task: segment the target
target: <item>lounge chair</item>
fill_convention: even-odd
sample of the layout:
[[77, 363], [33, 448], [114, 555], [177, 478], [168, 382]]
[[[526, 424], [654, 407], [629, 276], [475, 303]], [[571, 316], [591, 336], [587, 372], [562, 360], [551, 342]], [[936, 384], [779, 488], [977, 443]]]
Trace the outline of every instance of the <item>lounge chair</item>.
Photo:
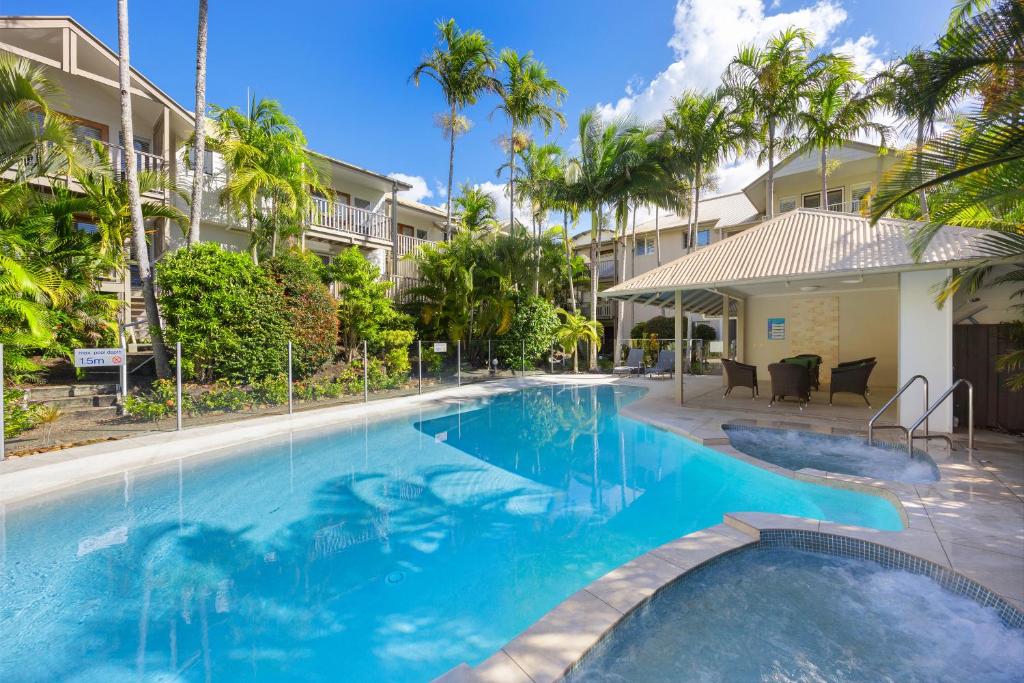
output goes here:
[[781, 400], [788, 396], [797, 398], [801, 411], [810, 398], [810, 376], [805, 366], [792, 363], [775, 363], [769, 365], [768, 369], [771, 379], [772, 395], [769, 407], [773, 405], [777, 400]]
[[733, 388], [739, 386], [751, 388], [752, 394], [751, 399], [758, 395], [757, 370], [756, 366], [746, 364], [726, 358], [722, 358], [721, 361], [726, 378], [727, 387], [722, 397], [727, 397]]
[[659, 353], [655, 366], [646, 369], [645, 373], [649, 376], [655, 374], [667, 374], [671, 377], [674, 376], [675, 366], [675, 352], [670, 350], [662, 350]]
[[641, 374], [643, 367], [643, 360], [644, 350], [637, 348], [629, 350], [625, 365], [612, 368], [614, 374]]
[[804, 365], [808, 370], [811, 386], [816, 390], [820, 390], [820, 368], [822, 361], [822, 356], [815, 354], [799, 354], [795, 356], [781, 359], [781, 363], [792, 363]]
[[840, 363], [838, 367], [831, 369], [831, 378], [829, 403], [831, 406], [833, 397], [837, 393], [849, 393], [861, 396], [869, 408], [871, 407], [868, 397], [868, 390], [867, 383], [876, 363], [874, 359], [862, 359], [864, 360], [845, 363]]

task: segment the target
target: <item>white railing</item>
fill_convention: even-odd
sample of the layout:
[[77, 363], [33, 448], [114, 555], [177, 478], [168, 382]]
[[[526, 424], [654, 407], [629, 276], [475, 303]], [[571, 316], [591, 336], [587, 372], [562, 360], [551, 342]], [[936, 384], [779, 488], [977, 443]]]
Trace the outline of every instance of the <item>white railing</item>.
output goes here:
[[423, 245], [429, 242], [429, 240], [422, 239], [407, 235], [400, 234], [398, 237], [398, 252], [400, 257], [417, 249]]
[[317, 227], [391, 242], [391, 229], [389, 217], [382, 213], [375, 212], [338, 202], [331, 201], [314, 196], [314, 206], [310, 216], [310, 223]]
[[[599, 319], [609, 319], [614, 317], [616, 312], [613, 303], [598, 301], [597, 308], [597, 313], [596, 317]], [[590, 318], [590, 303], [589, 298], [579, 303], [580, 314], [586, 317]]]
[[399, 303], [408, 303], [419, 299], [409, 290], [421, 284], [421, 280], [417, 278], [397, 275], [391, 275], [387, 278], [394, 284], [388, 292], [392, 299]]
[[[121, 146], [108, 143], [101, 143], [108, 151], [110, 161], [115, 177], [120, 179], [124, 178], [127, 165], [127, 151]], [[136, 168], [137, 172], [148, 171], [154, 172], [165, 170], [165, 160], [158, 155], [136, 150], [135, 155]]]
[[[861, 215], [867, 212], [870, 202], [866, 199], [861, 199], [845, 202], [828, 204], [828, 211], [847, 214]], [[782, 211], [779, 213], [787, 213], [800, 207], [795, 207], [786, 211]], [[815, 209], [820, 209], [820, 207], [812, 207]]]

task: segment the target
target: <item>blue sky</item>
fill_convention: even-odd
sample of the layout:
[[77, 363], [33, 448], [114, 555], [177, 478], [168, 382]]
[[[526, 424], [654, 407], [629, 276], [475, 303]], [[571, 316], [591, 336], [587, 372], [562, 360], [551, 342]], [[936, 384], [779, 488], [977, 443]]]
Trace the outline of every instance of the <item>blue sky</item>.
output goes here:
[[[566, 148], [571, 144], [572, 124], [581, 111], [594, 106], [643, 118], [657, 117], [672, 95], [687, 87], [711, 87], [737, 45], [795, 23], [812, 29], [824, 46], [845, 50], [867, 67], [916, 45], [932, 43], [945, 21], [950, 3], [945, 0], [638, 0], [560, 0], [556, 2], [339, 2], [335, 0], [293, 0], [285, 5], [239, 0], [211, 0], [208, 100], [215, 104], [244, 106], [247, 86], [258, 95], [278, 99], [303, 127], [314, 149], [384, 173], [399, 173], [416, 180], [415, 199], [434, 204], [442, 202], [447, 170], [447, 145], [433, 124], [433, 114], [444, 107], [437, 86], [426, 82], [416, 89], [406, 79], [433, 43], [435, 19], [454, 16], [462, 27], [480, 29], [499, 47], [531, 50], [570, 91], [564, 107], [570, 127], [551, 136]], [[129, 0], [133, 65], [186, 107], [192, 108], [196, 1]], [[467, 112], [475, 127], [457, 143], [455, 181], [478, 183], [499, 194], [495, 170], [502, 161], [498, 141], [507, 127], [499, 115], [490, 116], [496, 102], [492, 96]], [[110, 46], [116, 46], [116, 10], [114, 0], [0, 0], [0, 14], [72, 15]], [[720, 172], [721, 191], [736, 189], [756, 173], [751, 161], [741, 161]]]

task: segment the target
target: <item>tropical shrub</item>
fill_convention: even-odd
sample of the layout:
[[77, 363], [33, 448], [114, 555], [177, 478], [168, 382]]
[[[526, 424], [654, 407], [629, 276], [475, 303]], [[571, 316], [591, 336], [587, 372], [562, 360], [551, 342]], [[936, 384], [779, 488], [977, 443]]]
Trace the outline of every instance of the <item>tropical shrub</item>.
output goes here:
[[333, 359], [337, 345], [338, 329], [338, 319], [335, 301], [322, 280], [324, 267], [317, 256], [309, 252], [290, 250], [273, 257], [262, 264], [264, 268], [282, 289], [285, 302], [285, 311], [290, 327], [290, 337], [293, 343], [293, 372], [295, 377], [302, 378], [312, 375]]
[[516, 303], [515, 312], [507, 332], [499, 338], [495, 352], [500, 362], [507, 367], [521, 368], [524, 358], [531, 362], [548, 352], [561, 325], [556, 307], [548, 301], [540, 297], [521, 297]]
[[230, 381], [221, 379], [217, 381], [210, 389], [200, 394], [194, 398], [194, 407], [199, 412], [214, 412], [219, 411], [232, 412], [240, 410], [247, 406], [251, 401], [250, 394], [242, 387]]
[[161, 309], [166, 322], [165, 332], [168, 343], [182, 342], [183, 370], [188, 376], [203, 382], [218, 378], [250, 382], [283, 372], [286, 364], [286, 350], [289, 328], [282, 291], [264, 270], [257, 266], [245, 255], [229, 252], [212, 243], [202, 243], [191, 248], [177, 250], [157, 263], [157, 282], [161, 292]]
[[288, 391], [287, 376], [283, 374], [271, 375], [255, 381], [251, 384], [249, 393], [251, 401], [256, 404], [267, 405], [280, 405], [286, 403], [288, 399]]
[[385, 333], [391, 330], [412, 330], [412, 321], [410, 317], [396, 310], [388, 294], [392, 283], [380, 280], [380, 271], [363, 256], [356, 246], [337, 254], [327, 267], [325, 277], [339, 284], [338, 300], [339, 341], [351, 360], [359, 355], [361, 343], [366, 340], [370, 353], [380, 352], [385, 341]]
[[25, 406], [23, 402], [24, 398], [24, 391], [6, 388], [4, 392], [4, 436], [10, 438], [36, 427], [40, 420], [40, 406], [36, 405]]
[[[155, 381], [149, 391], [134, 395], [130, 395], [125, 398], [124, 409], [125, 414], [131, 417], [148, 421], [156, 421], [175, 412], [176, 408], [176, 386], [173, 380], [164, 379]], [[191, 396], [183, 391], [182, 396], [182, 412], [191, 412], [193, 406]]]

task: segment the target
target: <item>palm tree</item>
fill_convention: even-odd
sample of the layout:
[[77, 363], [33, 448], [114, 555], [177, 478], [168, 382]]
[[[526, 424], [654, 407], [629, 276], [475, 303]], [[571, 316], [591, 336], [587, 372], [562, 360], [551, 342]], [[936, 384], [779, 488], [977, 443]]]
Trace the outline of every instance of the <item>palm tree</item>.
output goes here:
[[50, 108], [50, 100], [61, 93], [58, 83], [51, 79], [41, 65], [6, 54], [0, 54], [0, 174], [19, 166], [16, 176], [19, 181], [26, 181], [36, 177], [62, 175], [86, 162], [80, 156], [80, 150], [68, 120]]
[[[927, 90], [929, 60], [922, 49], [915, 49], [894, 62], [868, 82], [880, 105], [904, 122], [907, 128], [916, 128], [915, 153], [920, 157], [927, 139], [934, 135], [936, 121], [948, 113], [948, 109], [959, 96], [955, 88], [934, 92]], [[920, 217], [927, 220], [928, 208], [926, 191], [922, 188], [918, 193]]]
[[460, 230], [476, 236], [491, 233], [499, 224], [496, 213], [497, 209], [495, 198], [481, 188], [467, 184], [461, 184], [459, 196], [455, 198], [456, 223], [460, 226]]
[[720, 163], [730, 156], [742, 154], [743, 143], [752, 137], [749, 119], [723, 87], [707, 94], [689, 90], [673, 100], [673, 108], [663, 119], [662, 128], [670, 163], [676, 173], [692, 180], [693, 198], [688, 244], [692, 249], [699, 216], [699, 204], [701, 191]]
[[[539, 294], [540, 280], [540, 241], [542, 227], [550, 210], [555, 204], [555, 198], [553, 194], [554, 185], [561, 176], [562, 154], [561, 148], [554, 144], [538, 145], [532, 141], [519, 153], [523, 163], [523, 175], [520, 184], [524, 198], [529, 201], [535, 262], [534, 295]], [[510, 172], [514, 172], [514, 168], [510, 168]]]
[[[515, 216], [516, 155], [522, 152], [527, 139], [529, 126], [539, 122], [545, 133], [550, 133], [556, 120], [564, 128], [566, 119], [557, 108], [568, 91], [557, 80], [549, 77], [545, 66], [533, 58], [532, 51], [522, 55], [511, 49], [506, 48], [499, 54], [499, 61], [507, 68], [506, 80], [499, 93], [501, 101], [496, 110], [503, 112], [508, 119], [510, 127], [508, 142], [509, 200], [510, 216]], [[549, 104], [552, 99], [555, 105]]]
[[[979, 100], [951, 130], [927, 141], [920, 152], [915, 150], [905, 155], [883, 178], [870, 207], [872, 221], [877, 221], [899, 202], [923, 190], [932, 190], [942, 201], [933, 201], [927, 223], [916, 230], [911, 239], [912, 253], [919, 258], [936, 232], [946, 223], [993, 230], [980, 240], [989, 258], [955, 273], [936, 297], [941, 305], [962, 287], [970, 291], [995, 284], [1024, 282], [1024, 120], [1020, 114], [1024, 107], [1024, 5], [1010, 0], [990, 2], [963, 0], [955, 10], [948, 30], [923, 57], [925, 80], [920, 89], [918, 107], [926, 112], [928, 102], [940, 101], [951, 96], [975, 96]], [[1024, 368], [1024, 355], [1020, 351], [1000, 357], [998, 367], [1006, 372]], [[1024, 373], [1017, 373], [1010, 379], [1010, 386], [1024, 389]], [[1024, 297], [1024, 289], [1013, 294]]]
[[449, 143], [449, 164], [447, 190], [447, 201], [446, 240], [450, 237], [452, 226], [452, 193], [454, 169], [455, 140], [459, 133], [468, 128], [468, 122], [460, 114], [461, 110], [475, 103], [483, 92], [500, 92], [501, 83], [492, 76], [496, 66], [492, 44], [479, 30], [462, 32], [453, 19], [437, 22], [438, 42], [430, 53], [414, 70], [410, 78], [417, 87], [421, 77], [425, 76], [437, 82], [442, 89], [448, 109], [442, 120]]
[[578, 348], [580, 344], [587, 344], [600, 350], [603, 333], [601, 324], [595, 320], [588, 320], [585, 316], [558, 309], [558, 313], [563, 316], [564, 320], [562, 324], [555, 333], [555, 338], [565, 353], [570, 353], [573, 358], [573, 372], [578, 374]]
[[870, 92], [858, 93], [855, 88], [864, 81], [855, 71], [852, 60], [842, 56], [832, 56], [825, 74], [814, 82], [806, 93], [807, 107], [796, 115], [802, 130], [800, 152], [820, 151], [821, 195], [820, 206], [824, 211], [829, 208], [827, 197], [829, 168], [828, 157], [829, 150], [843, 145], [845, 141], [860, 135], [873, 133], [879, 136], [883, 147], [889, 130], [886, 126], [871, 120], [877, 107], [876, 99]]
[[188, 246], [196, 245], [200, 240], [200, 224], [201, 220], [206, 142], [206, 67], [208, 20], [208, 0], [199, 0], [196, 61], [195, 101], [194, 150], [193, 177], [191, 199], [190, 228], [188, 236]]
[[[636, 138], [632, 136], [637, 126], [627, 119], [619, 119], [604, 123], [593, 109], [581, 114], [578, 124], [578, 154], [569, 160], [565, 168], [565, 196], [562, 200], [587, 209], [591, 216], [590, 266], [591, 270], [590, 298], [591, 320], [596, 323], [597, 307], [597, 290], [599, 282], [599, 249], [603, 219], [603, 207], [617, 199], [624, 178], [628, 177], [629, 172], [636, 159], [634, 155]], [[591, 344], [590, 368], [595, 369], [597, 365], [597, 346]]]
[[148, 327], [157, 375], [162, 378], [170, 375], [170, 368], [163, 339], [147, 239], [140, 201], [138, 173], [135, 156], [132, 114], [128, 16], [127, 0], [117, 0], [119, 51], [119, 78], [122, 132], [125, 142], [125, 174], [132, 229], [134, 254], [141, 283]]
[[306, 139], [296, 122], [283, 112], [278, 102], [253, 96], [245, 115], [235, 107], [225, 109], [213, 105], [215, 131], [208, 143], [223, 158], [228, 177], [219, 201], [243, 219], [250, 234], [250, 253], [256, 263], [262, 250], [275, 254], [280, 237], [300, 234], [314, 205], [314, 196], [327, 194], [321, 171], [306, 147]]
[[750, 45], [742, 46], [723, 74], [723, 81], [730, 94], [752, 115], [760, 151], [758, 163], [767, 164], [766, 193], [767, 217], [772, 217], [774, 213], [775, 160], [796, 144], [791, 134], [806, 86], [820, 68], [820, 61], [808, 59], [813, 45], [811, 34], [805, 30], [791, 27], [771, 38], [763, 48]]

